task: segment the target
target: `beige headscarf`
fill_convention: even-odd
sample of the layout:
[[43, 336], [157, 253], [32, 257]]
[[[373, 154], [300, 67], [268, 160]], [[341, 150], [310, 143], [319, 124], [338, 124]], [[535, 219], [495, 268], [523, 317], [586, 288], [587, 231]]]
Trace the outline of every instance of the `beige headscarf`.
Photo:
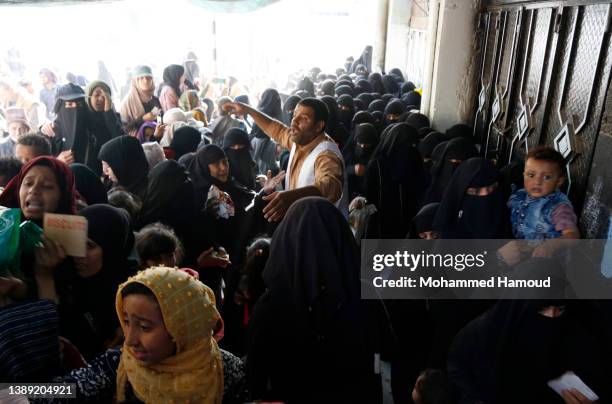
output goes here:
[[126, 384], [130, 383], [137, 398], [147, 403], [201, 403], [218, 404], [222, 403], [223, 385], [223, 368], [219, 349], [213, 337], [213, 330], [220, 317], [215, 305], [214, 294], [207, 286], [186, 273], [176, 269], [161, 267], [152, 267], [137, 274], [119, 287], [116, 297], [116, 308], [121, 326], [125, 329], [121, 291], [128, 284], [135, 282], [143, 284], [153, 292], [160, 307], [166, 328], [176, 343], [176, 354], [154, 365], [147, 366], [133, 357], [125, 344], [122, 350], [121, 359], [117, 374], [117, 402], [125, 401]]
[[154, 88], [149, 92], [142, 92], [137, 85], [136, 79], [132, 79], [130, 91], [121, 104], [120, 111], [120, 115], [123, 122], [128, 124], [142, 117], [146, 113], [142, 104], [150, 101], [153, 95]]

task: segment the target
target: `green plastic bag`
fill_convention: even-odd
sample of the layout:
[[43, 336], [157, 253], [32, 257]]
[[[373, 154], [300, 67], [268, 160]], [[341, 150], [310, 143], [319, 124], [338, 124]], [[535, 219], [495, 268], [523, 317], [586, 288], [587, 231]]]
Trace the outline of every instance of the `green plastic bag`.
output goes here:
[[33, 222], [29, 220], [25, 221], [19, 226], [20, 230], [20, 245], [19, 245], [21, 253], [29, 253], [33, 252], [35, 247], [43, 245], [42, 244], [41, 238], [43, 234], [43, 229]]
[[0, 207], [0, 276], [13, 276], [21, 272], [20, 269], [19, 237], [20, 233], [19, 230], [21, 213], [20, 209], [10, 209]]

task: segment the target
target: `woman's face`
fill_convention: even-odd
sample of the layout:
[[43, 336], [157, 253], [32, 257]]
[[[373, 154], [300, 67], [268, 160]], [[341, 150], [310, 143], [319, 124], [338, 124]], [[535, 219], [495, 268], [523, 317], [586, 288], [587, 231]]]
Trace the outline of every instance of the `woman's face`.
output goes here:
[[101, 247], [92, 240], [88, 238], [87, 243], [86, 257], [75, 257], [74, 259], [75, 265], [78, 275], [84, 278], [90, 277], [100, 272], [103, 265], [103, 251]]
[[104, 90], [100, 87], [96, 87], [92, 93], [90, 98], [90, 102], [92, 109], [97, 112], [102, 112], [104, 111], [105, 101], [105, 95]]
[[211, 176], [217, 179], [222, 182], [227, 182], [229, 175], [229, 164], [227, 158], [224, 158], [214, 163], [208, 164], [208, 166]]
[[26, 174], [22, 182], [19, 192], [20, 206], [25, 219], [36, 220], [42, 220], [44, 213], [55, 213], [58, 207], [61, 195], [60, 188], [55, 173], [50, 167], [44, 166], [33, 166]]
[[103, 174], [107, 177], [114, 183], [118, 183], [118, 179], [114, 173], [111, 167], [106, 161], [102, 161], [102, 164]]
[[175, 354], [176, 348], [172, 338], [165, 326], [160, 308], [157, 302], [149, 296], [138, 294], [127, 295], [123, 300], [123, 330], [125, 337], [125, 342], [130, 352], [137, 360], [142, 362], [146, 365], [152, 365], [158, 363]]
[[137, 85], [140, 91], [147, 92], [154, 90], [154, 82], [152, 77], [148, 76], [144, 76], [136, 79], [137, 81]]
[[439, 237], [437, 232], [432, 230], [430, 231], [419, 232], [419, 237], [420, 239], [431, 240], [438, 239]]
[[144, 138], [147, 140], [151, 139], [153, 137], [154, 133], [154, 129], [149, 127], [148, 127], [144, 129]]

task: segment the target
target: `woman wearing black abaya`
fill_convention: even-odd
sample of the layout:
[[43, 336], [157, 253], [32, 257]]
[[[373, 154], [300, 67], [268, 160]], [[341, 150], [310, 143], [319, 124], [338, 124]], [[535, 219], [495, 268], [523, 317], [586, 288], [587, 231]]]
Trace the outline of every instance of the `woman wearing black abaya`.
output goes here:
[[400, 91], [400, 87], [396, 78], [392, 75], [384, 75], [382, 78], [383, 84], [385, 89], [385, 93], [393, 95], [395, 97], [399, 96]]
[[400, 95], [403, 96], [403, 95], [413, 91], [417, 88], [416, 87], [413, 82], [408, 81], [408, 82], [403, 82], [400, 88]]
[[426, 115], [416, 112], [408, 115], [408, 117], [403, 121], [413, 126], [419, 132], [422, 128], [429, 127], [430, 123], [429, 119]]
[[308, 97], [316, 97], [315, 88], [313, 83], [308, 77], [304, 77], [298, 84], [298, 91], [305, 91], [308, 95]]
[[372, 62], [373, 50], [372, 46], [368, 45], [364, 49], [359, 57], [355, 60], [353, 62], [350, 67], [350, 72], [347, 68], [348, 73], [357, 73], [357, 66], [363, 65], [368, 72], [372, 70]]
[[326, 104], [329, 112], [328, 119], [326, 125], [325, 132], [331, 136], [333, 140], [337, 143], [339, 148], [342, 149], [346, 144], [350, 135], [346, 128], [344, 124], [339, 121], [339, 112], [338, 107], [334, 98], [330, 96], [324, 96], [319, 99]]
[[116, 287], [136, 272], [136, 263], [127, 259], [134, 242], [133, 234], [130, 229], [129, 217], [126, 211], [108, 205], [98, 204], [83, 209], [79, 214], [88, 220], [88, 229], [87, 257], [75, 258], [73, 267], [59, 274], [56, 283], [61, 302], [59, 306], [62, 334], [77, 346], [86, 359], [90, 359], [106, 349], [118, 343], [117, 334], [119, 327], [115, 307]]
[[368, 352], [366, 340], [367, 325], [360, 296], [359, 253], [350, 229], [342, 214], [330, 203], [322, 198], [302, 198], [292, 205], [273, 236], [269, 258], [263, 273], [266, 291], [256, 303], [249, 325], [249, 348], [247, 356], [247, 376], [250, 390], [254, 398], [295, 403], [329, 402], [377, 402], [370, 388], [373, 369], [373, 356]]
[[429, 240], [438, 238], [438, 234], [433, 229], [433, 223], [440, 204], [438, 203], [431, 203], [422, 207], [413, 219], [410, 228], [410, 232], [408, 233], [406, 238], [413, 239], [425, 239]]
[[485, 239], [502, 238], [511, 234], [506, 234], [507, 222], [509, 217], [499, 182], [500, 178], [499, 172], [489, 160], [475, 157], [462, 162], [452, 176], [443, 195], [434, 223], [434, 229], [439, 232], [441, 238], [478, 239]]
[[362, 94], [368, 94], [372, 92], [372, 87], [370, 83], [365, 79], [358, 80], [355, 86], [354, 93], [357, 97]]
[[470, 158], [478, 155], [474, 142], [470, 139], [464, 138], [456, 138], [447, 142], [439, 159], [436, 157], [432, 171], [432, 180], [425, 197], [425, 203], [436, 202], [440, 202], [452, 175], [458, 165], [462, 162]]
[[285, 101], [282, 109], [283, 111], [283, 117], [282, 121], [287, 125], [290, 126], [293, 118], [293, 113], [298, 103], [300, 102], [301, 98], [296, 95], [293, 95], [288, 97]]
[[123, 128], [120, 115], [113, 109], [111, 89], [105, 82], [99, 81], [94, 81], [87, 86], [88, 104], [90, 108], [89, 130], [93, 137], [93, 146], [90, 153], [92, 157], [86, 164], [100, 176], [102, 172], [101, 162], [96, 158], [102, 145], [113, 138], [127, 134]]
[[431, 183], [432, 175], [432, 171], [434, 164], [432, 157], [433, 152], [436, 147], [444, 140], [444, 135], [438, 132], [432, 132], [426, 136], [419, 142], [418, 149], [423, 159], [426, 178], [426, 183], [428, 187]]
[[104, 184], [100, 181], [100, 176], [93, 172], [90, 168], [83, 164], [75, 163], [70, 165], [70, 166], [75, 178], [75, 185], [76, 189], [82, 198], [84, 198], [87, 205], [100, 204], [105, 204], [109, 202]]
[[337, 103], [339, 115], [339, 121], [343, 124], [345, 128], [351, 127], [351, 123], [355, 113], [355, 109], [353, 100], [352, 96], [348, 95], [343, 95], [337, 98]]
[[[213, 246], [209, 236], [206, 232], [207, 230], [202, 221], [201, 212], [196, 209], [194, 197], [194, 188], [185, 167], [173, 160], [167, 160], [155, 166], [149, 174], [148, 188], [144, 197], [143, 204], [135, 228], [139, 230], [145, 226], [156, 222], [160, 222], [172, 228], [180, 239], [185, 250], [185, 256], [182, 265], [198, 269], [197, 259], [201, 252]], [[202, 278], [206, 277], [205, 273]]]
[[149, 165], [141, 145], [137, 139], [128, 135], [124, 135], [113, 139], [106, 143], [102, 146], [98, 157], [102, 162], [104, 174], [113, 185], [119, 185], [129, 192], [142, 199], [147, 189], [147, 178], [149, 170]]
[[368, 78], [368, 82], [370, 83], [373, 90], [373, 92], [377, 93], [382, 94], [386, 93], [385, 84], [384, 86], [382, 74], [378, 73], [371, 73]]
[[[600, 404], [612, 400], [610, 382], [611, 376], [609, 338], [601, 324], [601, 320], [609, 319], [609, 314], [590, 301], [518, 300], [502, 300], [484, 314], [471, 322], [458, 334], [449, 352], [448, 373], [459, 394], [460, 403], [486, 402], [503, 404], [518, 403], [558, 404], [575, 402], [588, 403], [592, 401], [565, 400], [548, 386], [548, 382], [557, 378], [567, 371], [572, 371], [592, 390], [598, 395]], [[543, 259], [532, 259], [524, 264], [534, 268], [550, 265]]]
[[423, 193], [425, 189], [422, 158], [414, 145], [414, 141], [417, 137], [416, 131], [407, 124], [396, 124], [388, 129], [386, 133], [381, 136], [380, 142], [374, 152], [366, 169], [365, 188], [365, 196], [369, 203], [373, 203], [377, 207], [377, 212], [371, 216], [366, 229], [366, 238], [378, 238], [385, 239], [404, 238], [408, 232], [410, 222], [420, 207]]
[[237, 181], [248, 189], [252, 190], [256, 188], [255, 180], [258, 171], [257, 166], [251, 155], [251, 145], [248, 134], [243, 130], [239, 128], [232, 128], [226, 132], [223, 141], [223, 149], [228, 158], [230, 171], [232, 175]]
[[399, 68], [393, 68], [389, 71], [389, 75], [393, 76], [395, 78], [398, 83], [404, 83], [405, 79], [403, 74]]
[[411, 91], [402, 95], [401, 97], [402, 103], [403, 101], [406, 106], [413, 106], [415, 110], [416, 109], [420, 109], [421, 103], [421, 95], [415, 91]]
[[170, 147], [174, 153], [174, 160], [177, 160], [184, 155], [188, 153], [195, 152], [202, 139], [201, 133], [197, 129], [190, 126], [184, 126], [179, 128], [175, 131], [171, 142]]
[[326, 95], [331, 96], [335, 95], [334, 94], [335, 86], [335, 82], [332, 80], [326, 80], [320, 84], [319, 91], [319, 95], [322, 96]]
[[349, 199], [351, 200], [356, 196], [364, 194], [363, 184], [365, 177], [366, 167], [379, 141], [379, 136], [375, 127], [367, 122], [356, 126], [355, 131], [354, 141], [350, 150], [343, 151], [349, 192]]
[[[265, 175], [269, 169], [274, 173], [278, 173], [278, 166], [276, 162], [276, 143], [268, 136], [255, 124], [250, 134], [251, 140], [251, 146], [254, 150], [253, 159], [258, 167], [258, 172]], [[279, 121], [283, 121], [283, 110], [281, 107], [281, 100], [278, 91], [274, 89], [267, 89], [262, 94], [261, 99], [258, 105], [257, 110]]]
[[382, 112], [384, 117], [384, 112], [386, 105], [385, 101], [381, 99], [374, 99], [368, 106], [368, 111], [372, 113], [376, 111]]
[[401, 116], [405, 111], [405, 105], [398, 99], [394, 99], [389, 102], [386, 106], [384, 112], [386, 124], [387, 126], [398, 122]]

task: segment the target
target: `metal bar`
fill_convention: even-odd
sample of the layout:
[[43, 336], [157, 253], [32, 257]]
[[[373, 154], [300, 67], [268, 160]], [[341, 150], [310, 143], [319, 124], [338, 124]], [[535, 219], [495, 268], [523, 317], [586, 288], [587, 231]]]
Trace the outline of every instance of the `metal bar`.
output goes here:
[[[487, 12], [485, 15], [486, 20], [485, 31], [485, 35], [483, 51], [480, 73], [480, 84], [481, 90], [484, 86], [484, 73], [486, 62], [487, 51], [488, 47], [489, 33], [490, 27], [491, 13]], [[480, 112], [481, 112], [479, 107], [475, 114], [472, 136], [476, 135], [478, 119]], [[480, 91], [477, 93], [480, 94]]]
[[599, 4], [608, 4], [611, 0], [567, 0], [563, 1], [555, 0], [485, 0], [482, 5], [489, 10], [496, 11], [506, 8], [521, 6], [525, 7], [527, 9], [554, 8], [562, 7], [563, 6], [570, 7]]
[[543, 62], [541, 67], [539, 76], [537, 92], [535, 97], [535, 101], [533, 106], [531, 106], [530, 112], [533, 116], [533, 112], [538, 108], [540, 102], [540, 98], [541, 90], [543, 83], [543, 76], [545, 68], [547, 64], [548, 59], [547, 57], [550, 50], [549, 47], [550, 42], [549, 41], [550, 35], [554, 28], [554, 24], [553, 13], [551, 9], [551, 14], [549, 20], [549, 28], [547, 32], [546, 40], [545, 42], [546, 44], [543, 57]]
[[506, 87], [502, 95], [502, 99], [505, 99], [509, 91], [513, 70], [515, 63], [514, 57], [516, 48], [517, 48], [517, 44], [522, 24], [522, 14], [523, 12], [521, 8], [517, 14], [515, 25], [515, 30], [513, 34], [512, 46], [511, 50], [510, 59], [510, 63], [508, 67], [508, 70], [506, 78]]
[[593, 99], [596, 92], [595, 88], [597, 80], [602, 64], [602, 55], [604, 54], [606, 39], [610, 35], [610, 30], [612, 14], [612, 3], [608, 7], [606, 15], [606, 24], [604, 27], [601, 40], [597, 58], [597, 62], [593, 76], [591, 87], [583, 119], [578, 126], [575, 131], [575, 135], [578, 135], [582, 130], [586, 126], [591, 109]]
[[576, 31], [581, 14], [582, 9], [579, 6], [574, 22], [571, 34], [570, 47], [570, 52], [568, 57], [567, 62], [564, 67], [563, 77], [561, 81], [561, 89], [557, 107], [557, 114], [559, 121], [562, 126], [565, 120], [562, 115], [562, 110], [567, 91], [567, 87], [566, 85], [568, 76], [570, 69], [573, 69], [573, 60], [575, 55], [576, 41]]
[[526, 49], [523, 61], [522, 71], [520, 79], [519, 91], [521, 98], [521, 104], [522, 102], [522, 98], [524, 90], [524, 85], [525, 81], [524, 79], [527, 66], [527, 62], [530, 58], [531, 54], [533, 50], [532, 37], [534, 15], [536, 12], [535, 10], [531, 10], [530, 15], [529, 26], [527, 32]]
[[[496, 43], [496, 51], [493, 53], [496, 54], [495, 61], [494, 73], [495, 79], [491, 81], [492, 83], [490, 91], [493, 91], [495, 95], [497, 90], [497, 86], [499, 78], [499, 72], [500, 64], [502, 57], [503, 53], [503, 49], [505, 42], [505, 32], [507, 20], [507, 11], [503, 11], [500, 13], [499, 28], [497, 32], [498, 36]], [[488, 148], [491, 129], [493, 122], [491, 118], [487, 130], [485, 147], [484, 156], [486, 159], [488, 152]], [[503, 16], [503, 25], [502, 27], [501, 20]], [[499, 36], [500, 30], [501, 32], [501, 36]]]

